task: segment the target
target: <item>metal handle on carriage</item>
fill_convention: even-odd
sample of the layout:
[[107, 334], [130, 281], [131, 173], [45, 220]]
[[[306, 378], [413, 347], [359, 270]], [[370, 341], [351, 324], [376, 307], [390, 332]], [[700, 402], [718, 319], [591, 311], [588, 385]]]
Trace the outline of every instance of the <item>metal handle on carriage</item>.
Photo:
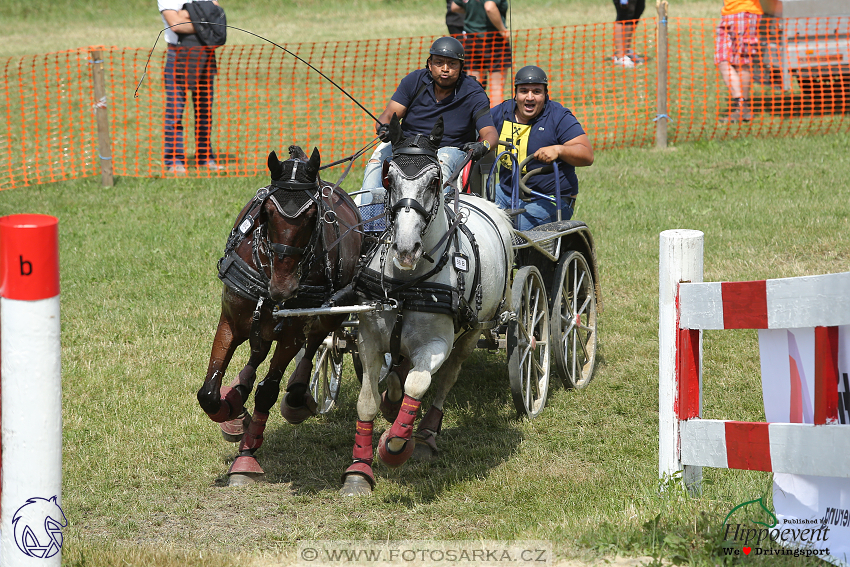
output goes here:
[[[487, 190], [488, 194], [490, 193], [492, 184], [492, 190], [493, 200], [495, 201], [496, 190], [495, 185], [495, 174], [496, 169], [503, 155], [508, 155], [515, 171], [519, 171], [518, 166], [518, 159], [514, 152], [518, 149], [513, 143], [507, 141], [499, 140], [498, 144], [507, 148], [507, 149], [497, 154], [492, 166], [488, 177]], [[520, 208], [518, 195], [519, 191], [518, 180], [518, 176], [513, 176], [512, 180], [511, 195], [511, 209], [516, 210]]]
[[[556, 204], [557, 214], [557, 220], [561, 221], [561, 197], [559, 167], [556, 159], [550, 164], [529, 171], [523, 176], [517, 175], [512, 177], [511, 208], [515, 210], [519, 208], [519, 191], [522, 190], [524, 194], [531, 196], [548, 200]], [[521, 172], [523, 167], [532, 160], [534, 156], [528, 156], [520, 164], [514, 152], [517, 148], [513, 143], [499, 140], [499, 144], [509, 149], [498, 154], [491, 168], [488, 178], [488, 185], [486, 189], [488, 194], [492, 190], [495, 197], [495, 186], [490, 187], [495, 181], [495, 169], [503, 155], [509, 155], [515, 171]], [[556, 187], [555, 196], [542, 194], [527, 187], [526, 182], [532, 175], [554, 172]]]
[[[562, 206], [558, 160], [555, 160], [549, 164], [543, 166], [529, 171], [519, 179], [519, 188], [527, 195], [545, 199], [556, 204], [557, 217], [557, 221], [561, 221], [561, 206]], [[548, 195], [537, 192], [527, 187], [526, 183], [529, 178], [538, 174], [546, 174], [554, 172], [555, 178], [555, 196]], [[519, 172], [528, 163], [533, 159], [533, 156], [529, 156], [519, 164]]]
[[[511, 191], [511, 209], [515, 210], [520, 209], [520, 189], [526, 195], [549, 200], [555, 203], [560, 212], [560, 185], [557, 173], [557, 163], [553, 163], [530, 171], [524, 176], [517, 175], [512, 176]], [[515, 153], [517, 149], [513, 143], [507, 141], [499, 140], [499, 144], [508, 148], [499, 153], [494, 161], [489, 174], [487, 191], [488, 195], [492, 189], [495, 201], [495, 172], [502, 156], [508, 155], [511, 160], [514, 171], [521, 172], [523, 167], [532, 160], [534, 156], [528, 156], [520, 164]], [[525, 185], [525, 181], [532, 176], [541, 173], [548, 173], [554, 170], [556, 174], [556, 184], [557, 194], [555, 198], [532, 190]]]

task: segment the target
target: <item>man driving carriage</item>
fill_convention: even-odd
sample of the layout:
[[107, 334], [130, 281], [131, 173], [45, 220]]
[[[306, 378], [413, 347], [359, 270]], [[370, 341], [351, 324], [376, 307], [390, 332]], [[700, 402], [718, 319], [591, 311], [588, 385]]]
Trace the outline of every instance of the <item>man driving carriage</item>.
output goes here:
[[490, 112], [489, 100], [482, 86], [464, 71], [464, 48], [456, 38], [442, 36], [431, 45], [425, 68], [416, 70], [404, 77], [382, 113], [376, 126], [376, 132], [383, 142], [375, 149], [366, 167], [362, 189], [372, 191], [362, 196], [360, 204], [384, 201], [385, 193], [382, 182], [382, 163], [391, 157], [392, 149], [388, 136], [388, 123], [394, 114], [401, 120], [404, 137], [419, 134], [428, 135], [441, 115], [444, 122], [444, 133], [438, 154], [444, 181], [450, 177], [454, 170], [463, 160], [467, 151], [473, 150], [472, 160], [478, 160], [495, 147], [498, 137]]
[[[492, 109], [491, 113], [501, 141], [510, 143], [515, 149], [518, 164], [529, 156], [533, 156], [521, 174], [559, 160], [558, 172], [561, 197], [561, 219], [566, 220], [571, 218], [578, 189], [575, 167], [590, 166], [594, 159], [592, 145], [581, 125], [571, 111], [557, 102], [550, 100], [548, 94], [548, 77], [540, 67], [526, 66], [519, 70], [515, 77], [515, 96]], [[516, 216], [516, 229], [529, 230], [536, 226], [557, 220], [557, 205], [544, 198], [533, 198], [520, 204], [525, 211]], [[514, 162], [506, 155], [500, 160], [499, 175], [499, 187], [496, 191], [496, 203], [503, 208], [510, 208]], [[549, 196], [555, 195], [557, 184], [554, 171], [529, 177], [525, 183], [530, 190]]]

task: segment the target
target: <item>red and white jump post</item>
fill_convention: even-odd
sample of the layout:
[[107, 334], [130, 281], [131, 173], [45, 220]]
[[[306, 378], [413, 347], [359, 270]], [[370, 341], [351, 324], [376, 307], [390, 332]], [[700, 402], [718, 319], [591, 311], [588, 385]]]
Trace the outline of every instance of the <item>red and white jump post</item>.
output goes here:
[[61, 566], [62, 527], [68, 524], [61, 511], [62, 455], [62, 431], [58, 233], [58, 219], [47, 215], [20, 214], [0, 218], [0, 379], [2, 454], [2, 482], [0, 498], [0, 566]]
[[[698, 490], [703, 466], [844, 478], [850, 478], [850, 427], [841, 425], [822, 426], [837, 422], [838, 410], [838, 326], [850, 324], [850, 272], [835, 274], [746, 282], [703, 282], [703, 232], [691, 230], [667, 230], [660, 234], [659, 307], [659, 476], [663, 478], [680, 472], [687, 488]], [[815, 328], [815, 369], [814, 424], [745, 422], [702, 419], [702, 329], [789, 329]]]

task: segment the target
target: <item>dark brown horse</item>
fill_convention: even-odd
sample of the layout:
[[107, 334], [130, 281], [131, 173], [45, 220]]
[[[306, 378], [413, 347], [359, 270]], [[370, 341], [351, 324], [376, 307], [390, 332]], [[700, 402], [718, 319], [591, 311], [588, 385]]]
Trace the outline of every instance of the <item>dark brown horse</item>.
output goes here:
[[[264, 473], [253, 454], [261, 446], [267, 418], [280, 393], [280, 381], [288, 364], [303, 347], [304, 355], [288, 382], [281, 404], [281, 413], [291, 424], [299, 423], [316, 413], [316, 403], [309, 391], [313, 357], [325, 337], [341, 325], [346, 315], [274, 319], [272, 312], [275, 305], [286, 309], [316, 307], [326, 304], [353, 279], [361, 253], [362, 233], [359, 229], [360, 217], [357, 207], [345, 192], [321, 181], [318, 176], [320, 156], [316, 149], [309, 159], [300, 147], [289, 146], [290, 159], [280, 162], [273, 151], [268, 158], [272, 182], [260, 190], [242, 210], [232, 230], [219, 266], [219, 276], [224, 283], [220, 320], [214, 339], [206, 378], [197, 395], [200, 405], [213, 421], [221, 423], [224, 438], [240, 441], [239, 454], [229, 471], [231, 485], [249, 482]], [[227, 367], [237, 347], [248, 339], [251, 353], [247, 364], [229, 386], [221, 386]], [[257, 386], [252, 417], [248, 417], [245, 404], [255, 382], [257, 368], [267, 357], [273, 342], [277, 342], [266, 377]]]

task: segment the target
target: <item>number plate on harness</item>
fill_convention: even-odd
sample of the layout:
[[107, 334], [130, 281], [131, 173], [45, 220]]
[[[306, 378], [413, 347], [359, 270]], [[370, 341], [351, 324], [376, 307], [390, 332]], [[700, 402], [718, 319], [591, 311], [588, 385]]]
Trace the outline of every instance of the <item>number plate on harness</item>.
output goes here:
[[250, 215], [239, 225], [239, 230], [244, 236], [248, 232], [253, 225], [253, 219]]
[[455, 269], [460, 270], [458, 271], [468, 272], [469, 268], [468, 263], [468, 258], [464, 254], [460, 253], [456, 253], [454, 256], [454, 265]]

